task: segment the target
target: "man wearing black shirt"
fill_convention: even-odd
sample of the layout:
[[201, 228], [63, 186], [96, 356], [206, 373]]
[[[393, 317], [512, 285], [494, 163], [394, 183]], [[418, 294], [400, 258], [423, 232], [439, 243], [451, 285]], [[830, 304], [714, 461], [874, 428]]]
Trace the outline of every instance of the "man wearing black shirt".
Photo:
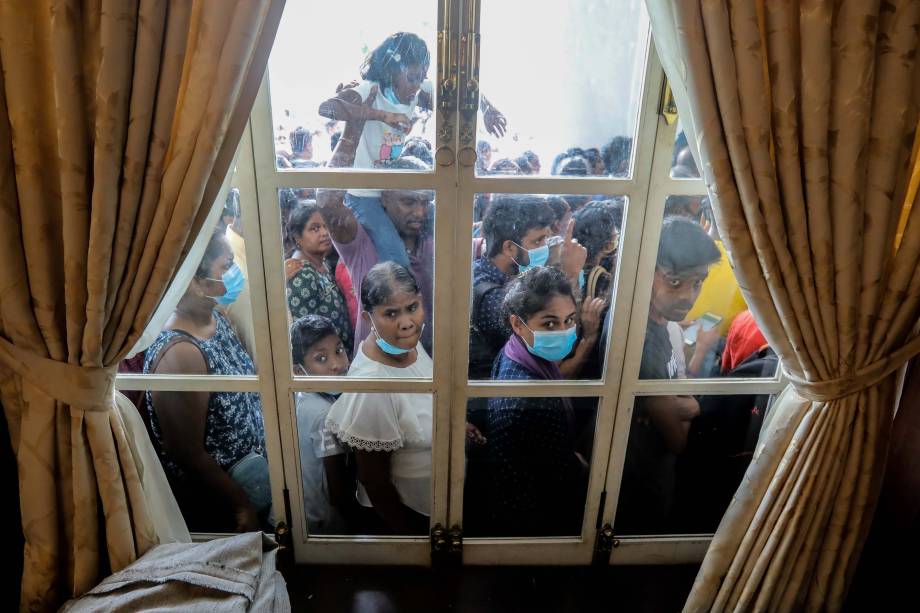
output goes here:
[[[622, 534], [660, 533], [666, 530], [666, 521], [673, 499], [675, 459], [684, 450], [691, 422], [699, 413], [699, 404], [693, 396], [639, 396], [635, 401], [615, 529]], [[714, 242], [698, 224], [683, 218], [668, 218], [663, 222], [653, 285], [639, 377], [643, 379], [671, 379], [677, 376], [677, 363], [667, 329], [668, 321], [682, 322], [693, 307], [710, 267], [720, 259], [720, 253]]]

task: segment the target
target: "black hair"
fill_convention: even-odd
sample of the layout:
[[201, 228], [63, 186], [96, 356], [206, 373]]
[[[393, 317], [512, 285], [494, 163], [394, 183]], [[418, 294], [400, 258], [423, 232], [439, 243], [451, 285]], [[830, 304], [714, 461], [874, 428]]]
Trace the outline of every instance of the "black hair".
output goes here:
[[529, 270], [515, 278], [510, 285], [503, 301], [503, 306], [506, 311], [525, 321], [544, 308], [551, 299], [557, 295], [571, 298], [575, 303], [575, 298], [572, 285], [564, 273], [553, 267], [538, 267]]
[[520, 167], [515, 162], [508, 158], [503, 158], [498, 160], [491, 165], [490, 174], [512, 175], [518, 175], [522, 174]]
[[513, 194], [494, 195], [483, 222], [482, 231], [488, 245], [488, 257], [493, 257], [501, 252], [504, 241], [509, 240], [520, 245], [526, 233], [535, 228], [549, 227], [553, 221], [553, 212], [544, 199], [536, 196]]
[[662, 226], [657, 261], [658, 266], [677, 273], [696, 267], [712, 265], [721, 259], [721, 253], [713, 240], [699, 224], [682, 217], [670, 217], [665, 219]]
[[297, 238], [302, 236], [304, 229], [312, 216], [317, 213], [321, 213], [321, 208], [314, 201], [306, 200], [292, 212], [284, 228], [284, 243], [285, 257], [290, 257], [297, 248]]
[[413, 157], [419, 160], [429, 168], [433, 167], [433, 160], [431, 144], [424, 138], [418, 136], [407, 139], [404, 145], [399, 157]]
[[476, 149], [477, 153], [481, 153], [482, 151], [487, 150], [491, 151], [491, 146], [489, 142], [484, 140], [477, 141]]
[[539, 163], [539, 158], [536, 153], [531, 150], [527, 150], [520, 156], [526, 159], [532, 166], [535, 161]]
[[290, 333], [293, 365], [303, 364], [306, 356], [312, 346], [329, 336], [335, 336], [338, 340], [338, 334], [332, 321], [326, 317], [314, 314], [309, 314], [294, 321], [291, 326]]
[[530, 163], [529, 159], [525, 155], [521, 155], [513, 160], [520, 170], [522, 174], [527, 175], [533, 174], [534, 170]]
[[602, 148], [601, 155], [604, 162], [606, 173], [615, 176], [625, 176], [627, 171], [620, 168], [625, 166], [627, 170], [631, 154], [632, 138], [625, 136], [616, 136], [606, 145]]
[[361, 77], [365, 80], [377, 82], [381, 89], [393, 86], [393, 76], [397, 69], [416, 64], [420, 65], [426, 74], [430, 64], [430, 54], [425, 42], [415, 34], [406, 32], [398, 32], [388, 37], [376, 48], [367, 55], [360, 69]]
[[308, 146], [312, 143], [312, 135], [309, 131], [302, 127], [298, 127], [291, 132], [289, 136], [292, 154], [297, 155], [303, 153]]
[[195, 276], [201, 278], [210, 278], [210, 268], [214, 261], [224, 253], [224, 248], [228, 245], [224, 229], [218, 226], [211, 235], [200, 262], [195, 272]]
[[409, 294], [419, 294], [420, 290], [417, 281], [409, 270], [393, 261], [386, 261], [374, 265], [366, 274], [362, 281], [360, 298], [362, 309], [369, 313], [377, 306], [385, 304], [390, 297], [398, 291], [402, 291]]
[[590, 261], [598, 255], [606, 244], [610, 242], [614, 231], [619, 231], [620, 224], [622, 219], [622, 209], [618, 214], [617, 207], [610, 201], [596, 201], [588, 204], [574, 214], [575, 224], [572, 236], [587, 250], [587, 259]]
[[588, 176], [589, 174], [590, 165], [586, 157], [580, 156], [573, 156], [565, 159], [560, 164], [558, 174], [562, 176]]
[[591, 170], [593, 173], [593, 168], [597, 161], [603, 162], [602, 157], [600, 151], [596, 148], [590, 148], [585, 150], [585, 156], [584, 156], [591, 166]]
[[223, 209], [222, 217], [240, 217], [240, 191], [236, 188], [232, 188], [228, 193]]
[[695, 221], [699, 218], [699, 213], [694, 213], [692, 207], [694, 203], [699, 203], [701, 211], [704, 207], [700, 196], [676, 195], [672, 195], [667, 197], [665, 205], [664, 217], [684, 217]]
[[571, 207], [565, 199], [559, 196], [548, 196], [546, 200], [553, 213], [553, 218], [554, 222], [561, 221], [565, 216], [565, 215], [571, 211]]

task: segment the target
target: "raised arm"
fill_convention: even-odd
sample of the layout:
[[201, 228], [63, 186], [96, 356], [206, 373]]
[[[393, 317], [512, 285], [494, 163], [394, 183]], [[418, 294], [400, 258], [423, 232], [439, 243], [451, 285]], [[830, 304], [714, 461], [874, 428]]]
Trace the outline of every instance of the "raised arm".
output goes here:
[[[353, 241], [357, 233], [358, 223], [354, 215], [344, 202], [345, 190], [321, 189], [317, 191], [317, 202], [333, 240], [341, 244], [347, 244]], [[328, 168], [349, 168], [353, 166], [358, 143], [367, 120], [361, 119], [353, 119], [346, 122], [342, 135], [337, 144], [332, 157], [327, 165]], [[358, 105], [369, 110], [377, 94], [377, 87], [373, 86], [365, 101]], [[344, 89], [339, 95], [351, 94], [360, 102], [360, 96], [351, 89]]]
[[404, 114], [391, 112], [373, 108], [372, 103], [377, 91], [377, 85], [373, 87], [366, 100], [362, 102], [361, 95], [352, 87], [339, 85], [336, 96], [328, 99], [321, 104], [318, 111], [318, 115], [332, 120], [349, 122], [356, 121], [364, 122], [370, 120], [384, 122], [394, 128], [408, 131], [412, 125], [412, 120]]

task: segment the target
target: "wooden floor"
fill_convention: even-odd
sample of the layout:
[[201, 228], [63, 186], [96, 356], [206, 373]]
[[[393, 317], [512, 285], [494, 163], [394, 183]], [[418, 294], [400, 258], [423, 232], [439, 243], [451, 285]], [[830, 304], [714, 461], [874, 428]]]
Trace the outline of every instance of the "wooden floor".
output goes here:
[[671, 612], [680, 610], [696, 575], [697, 566], [585, 567], [470, 567], [448, 570], [405, 567], [297, 566], [287, 582], [294, 612], [390, 613], [394, 612], [509, 613], [613, 611], [634, 612]]

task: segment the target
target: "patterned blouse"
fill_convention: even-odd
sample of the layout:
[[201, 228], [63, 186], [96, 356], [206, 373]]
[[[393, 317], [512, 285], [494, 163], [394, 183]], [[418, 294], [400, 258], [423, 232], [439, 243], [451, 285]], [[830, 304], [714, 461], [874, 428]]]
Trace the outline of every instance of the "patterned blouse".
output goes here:
[[[211, 392], [209, 396], [204, 445], [206, 452], [213, 457], [221, 467], [227, 470], [251, 452], [266, 456], [264, 426], [259, 393], [233, 392]], [[147, 351], [143, 372], [147, 374], [151, 373], [161, 351], [177, 337], [191, 341], [199, 348], [205, 359], [209, 375], [255, 375], [254, 364], [225, 317], [215, 310], [213, 315], [217, 320], [217, 330], [211, 338], [204, 340], [197, 339], [185, 332], [174, 330], [163, 330]], [[152, 392], [148, 391], [146, 397], [151, 429], [156, 447], [165, 471], [171, 477], [181, 479], [184, 471], [164, 453], [161, 430], [153, 402]]]
[[321, 272], [304, 260], [289, 258], [285, 263], [287, 294], [288, 304], [291, 317], [295, 320], [311, 314], [321, 315], [331, 320], [346, 350], [350, 353], [353, 345], [353, 332], [346, 300], [342, 290], [338, 287], [332, 274], [328, 269]]

